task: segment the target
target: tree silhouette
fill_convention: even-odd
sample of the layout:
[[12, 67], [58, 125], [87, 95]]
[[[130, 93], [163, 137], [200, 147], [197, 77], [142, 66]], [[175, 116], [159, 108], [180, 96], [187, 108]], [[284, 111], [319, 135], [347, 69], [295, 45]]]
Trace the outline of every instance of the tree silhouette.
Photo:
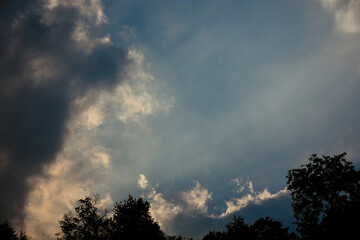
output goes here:
[[261, 218], [255, 221], [253, 225], [252, 224], [252, 228], [254, 231], [256, 236], [255, 239], [258, 240], [291, 240], [289, 239], [295, 240], [299, 238], [295, 235], [297, 234], [292, 233], [289, 234], [288, 229], [288, 227], [284, 228], [282, 227], [282, 223], [279, 221], [274, 220], [267, 216], [265, 218]]
[[18, 235], [14, 229], [10, 224], [8, 221], [4, 221], [4, 222], [0, 224], [0, 239], [3, 240], [28, 240], [29, 238], [22, 230], [19, 235]]
[[169, 240], [193, 240], [193, 238], [188, 238], [180, 236], [182, 235], [177, 236], [173, 235], [174, 236], [167, 236], [166, 239]]
[[128, 199], [124, 202], [116, 203], [113, 212], [113, 218], [111, 224], [113, 230], [112, 235], [112, 239], [145, 239], [164, 240], [166, 239], [164, 233], [160, 229], [159, 225], [154, 221], [149, 212], [150, 206], [149, 202], [145, 201], [141, 198], [135, 199], [130, 195]]
[[142, 199], [143, 198], [136, 199], [131, 196], [125, 201], [115, 204], [114, 208], [111, 215], [107, 210], [99, 208], [100, 201], [98, 194], [93, 197], [86, 197], [78, 201], [78, 205], [75, 207], [75, 211], [64, 215], [63, 220], [59, 221], [61, 232], [56, 234], [58, 236], [58, 240], [98, 240], [139, 239], [166, 240], [165, 234], [161, 231], [159, 226], [149, 214], [150, 204]]
[[226, 229], [226, 239], [233, 240], [237, 239], [240, 237], [243, 239], [255, 239], [255, 233], [254, 231], [248, 223], [247, 225], [244, 221], [244, 218], [240, 216], [236, 217], [237, 216], [233, 216], [233, 221], [225, 225]]
[[63, 220], [59, 221], [61, 232], [57, 234], [59, 240], [88, 240], [86, 239], [102, 240], [109, 239], [110, 234], [109, 219], [106, 218], [107, 211], [97, 208], [100, 202], [98, 194], [93, 197], [86, 197], [78, 201], [78, 204], [75, 208], [75, 213], [70, 212], [70, 213], [64, 215]]
[[202, 240], [225, 240], [226, 238], [226, 234], [225, 232], [211, 231], [205, 235]]
[[[289, 170], [287, 177], [288, 190], [290, 190], [293, 201], [292, 205], [297, 226], [297, 231], [302, 235], [303, 239], [325, 239], [327, 235], [338, 234], [343, 239], [344, 234], [348, 235], [355, 234], [354, 224], [360, 226], [358, 209], [360, 196], [360, 172], [355, 169], [351, 162], [346, 161], [345, 157], [346, 152], [332, 157], [328, 156], [319, 157], [315, 154], [309, 159], [309, 163], [301, 166], [301, 168]], [[341, 223], [344, 219], [346, 224]]]
[[10, 225], [8, 221], [6, 221], [1, 224], [0, 225], [0, 239], [16, 240], [18, 239], [17, 235], [15, 231]]
[[289, 234], [288, 228], [283, 228], [281, 222], [272, 219], [268, 217], [258, 219], [251, 225], [244, 222], [244, 218], [234, 216], [232, 222], [226, 224], [226, 231], [222, 232], [211, 231], [203, 237], [203, 240], [236, 240], [240, 239], [245, 240], [298, 240], [297, 235], [293, 233]]

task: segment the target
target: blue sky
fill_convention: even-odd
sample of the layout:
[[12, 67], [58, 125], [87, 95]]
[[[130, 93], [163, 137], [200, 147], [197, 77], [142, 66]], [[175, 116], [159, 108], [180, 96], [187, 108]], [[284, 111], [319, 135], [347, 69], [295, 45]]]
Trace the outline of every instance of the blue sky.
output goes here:
[[[360, 0], [280, 1], [44, 1], [21, 4], [16, 1], [3, 6], [0, 31], [12, 33], [2, 37], [1, 63], [3, 73], [0, 109], [4, 117], [0, 124], [2, 135], [0, 143], [0, 181], [13, 184], [1, 184], [1, 192], [10, 196], [1, 202], [1, 214], [11, 219], [37, 239], [50, 239], [58, 229], [57, 220], [83, 196], [100, 193], [105, 207], [111, 207], [114, 202], [124, 200], [129, 194], [146, 197], [151, 203], [153, 216], [167, 233], [196, 237], [200, 237], [210, 230], [221, 230], [234, 214], [241, 215], [249, 222], [267, 215], [281, 221], [293, 229], [290, 197], [285, 190], [287, 170], [301, 166], [312, 153], [331, 155], [347, 151], [347, 158], [359, 166], [360, 96]], [[17, 192], [10, 191], [10, 187], [22, 190]]]

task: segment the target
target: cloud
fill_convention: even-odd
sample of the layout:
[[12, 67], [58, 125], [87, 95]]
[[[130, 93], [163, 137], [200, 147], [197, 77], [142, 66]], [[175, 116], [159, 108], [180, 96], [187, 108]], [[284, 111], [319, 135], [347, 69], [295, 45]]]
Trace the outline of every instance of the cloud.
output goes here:
[[[55, 160], [44, 165], [43, 170], [41, 175], [31, 176], [27, 177], [27, 183], [32, 187], [26, 197], [24, 225], [24, 229], [32, 238], [39, 239], [55, 239], [55, 233], [60, 231], [58, 222], [66, 212], [73, 211], [78, 199], [97, 193], [106, 199], [102, 200], [104, 207], [110, 209], [114, 204], [105, 180], [112, 171], [112, 159], [110, 155], [110, 150], [98, 144], [94, 139], [94, 132], [96, 132], [97, 127], [87, 128], [88, 119], [84, 118], [84, 113], [89, 111], [85, 107], [84, 111], [72, 116], [66, 125], [68, 132], [62, 148], [57, 154]], [[83, 127], [79, 127], [80, 121], [84, 121]], [[72, 105], [73, 108], [79, 107], [75, 102]]]
[[145, 58], [142, 52], [133, 48], [128, 51], [127, 58], [135, 63], [128, 68], [128, 71], [126, 77], [127, 81], [116, 89], [116, 93], [112, 95], [116, 99], [120, 99], [121, 104], [117, 110], [119, 120], [126, 122], [129, 120], [133, 121], [137, 121], [143, 117], [153, 114], [159, 111], [169, 112], [174, 103], [174, 98], [166, 98], [162, 99], [155, 95], [156, 90], [152, 88], [150, 84], [154, 81], [154, 77], [146, 71], [144, 64]]
[[[123, 81], [121, 74], [131, 60], [127, 58], [125, 52], [110, 44], [110, 36], [100, 36], [97, 29], [106, 19], [101, 1], [43, 1], [13, 1], [3, 3], [1, 8], [0, 27], [0, 73], [2, 77], [0, 84], [0, 143], [0, 165], [5, 167], [0, 171], [0, 214], [2, 218], [17, 220], [20, 226], [24, 216], [23, 208], [27, 194], [32, 188], [36, 188], [34, 182], [26, 179], [42, 174], [45, 166], [54, 161], [58, 154], [64, 146], [64, 142], [70, 133], [68, 125], [70, 120], [79, 113], [75, 110], [75, 101], [96, 90], [111, 90]], [[101, 108], [93, 108], [89, 107], [85, 117], [88, 128], [95, 128], [102, 124]], [[106, 164], [106, 157], [102, 156], [101, 164]]]
[[119, 34], [121, 38], [122, 39], [126, 42], [130, 42], [128, 41], [132, 40], [136, 38], [136, 29], [132, 27], [127, 25], [123, 25], [122, 28], [122, 29]]
[[286, 188], [277, 192], [273, 194], [270, 193], [266, 187], [262, 192], [258, 192], [254, 191], [252, 181], [248, 180], [247, 180], [245, 184], [243, 184], [243, 180], [240, 178], [231, 179], [238, 187], [240, 187], [237, 193], [241, 193], [245, 190], [249, 190], [249, 193], [241, 197], [237, 198], [233, 198], [229, 201], [225, 201], [226, 205], [226, 210], [218, 216], [213, 216], [219, 218], [223, 218], [228, 216], [252, 204], [260, 204], [265, 201], [271, 199], [277, 198], [288, 194], [288, 192]]
[[[79, 18], [89, 21], [95, 22], [98, 25], [107, 22], [105, 14], [103, 11], [103, 6], [100, 0], [41, 0], [43, 3], [43, 7], [45, 10], [42, 17], [43, 21], [47, 24], [53, 24], [58, 22], [62, 22], [67, 15], [63, 15], [64, 11], [76, 11], [75, 15]], [[73, 21], [75, 19], [70, 19]]]
[[207, 205], [207, 201], [212, 199], [212, 193], [209, 193], [209, 192], [206, 188], [202, 187], [200, 183], [197, 181], [195, 181], [195, 186], [191, 190], [182, 193], [182, 199], [184, 200], [187, 207], [187, 211], [190, 213], [198, 212], [206, 214], [208, 209]]
[[139, 176], [138, 183], [138, 187], [139, 187], [143, 190], [147, 189], [149, 185], [149, 183], [145, 176], [146, 175], [140, 174]]
[[237, 185], [239, 189], [235, 191], [238, 193], [239, 193], [243, 192], [246, 189], [252, 193], [254, 192], [253, 185], [252, 181], [248, 180], [247, 180], [244, 185], [244, 180], [241, 178], [235, 178], [231, 180], [232, 182], [236, 184], [236, 187]]
[[157, 221], [164, 231], [168, 231], [171, 227], [172, 221], [176, 216], [184, 211], [182, 207], [166, 200], [161, 193], [157, 193], [157, 192], [153, 186], [151, 186], [146, 178], [143, 174], [139, 174], [138, 185], [144, 192], [144, 196], [151, 204], [150, 212], [153, 218]]
[[92, 105], [90, 106], [82, 113], [81, 118], [81, 123], [82, 123], [87, 126], [88, 129], [90, 130], [94, 130], [104, 123], [103, 109], [102, 108], [101, 104], [97, 104], [99, 105]]
[[[31, 191], [27, 199], [25, 207], [26, 217], [24, 224], [25, 230], [28, 235], [35, 239], [55, 239], [55, 233], [60, 231], [58, 222], [66, 212], [73, 211], [74, 207], [78, 200], [84, 197], [93, 194], [92, 190], [94, 183], [94, 175], [101, 175], [105, 176], [108, 172], [109, 164], [109, 158], [106, 152], [100, 151], [100, 148], [94, 148], [89, 152], [83, 154], [90, 157], [90, 161], [85, 158], [73, 160], [73, 156], [66, 159], [66, 154], [61, 154], [57, 157], [56, 162], [45, 168], [45, 176], [28, 178], [28, 183], [34, 186]], [[102, 203], [105, 208], [110, 209], [113, 203], [113, 201], [110, 195], [102, 192], [104, 197]]]
[[92, 150], [92, 151], [88, 153], [87, 152], [85, 157], [87, 157], [97, 168], [102, 167], [108, 169], [111, 167], [111, 163], [110, 156], [101, 149], [101, 147], [99, 147], [97, 148]]
[[157, 193], [156, 191], [151, 191], [147, 196], [151, 203], [151, 208], [150, 210], [151, 214], [163, 229], [165, 231], [167, 231], [175, 216], [176, 216], [182, 212], [183, 212], [183, 209], [179, 206], [166, 200], [161, 193]]
[[345, 33], [356, 34], [360, 32], [360, 0], [320, 0], [325, 8], [334, 13], [334, 16], [336, 25], [336, 29], [337, 29]]
[[[99, 136], [103, 134], [101, 127], [114, 118], [125, 125], [135, 119], [140, 122], [144, 117], [164, 109], [162, 104], [157, 104], [157, 96], [145, 78], [133, 78], [141, 70], [140, 76], [148, 76], [142, 66], [144, 59], [141, 52], [136, 51], [138, 56], [142, 56], [142, 61], [131, 61], [122, 75], [118, 84], [111, 89], [103, 88], [92, 88], [84, 95], [80, 95], [72, 101], [69, 108], [71, 113], [66, 125], [67, 133], [62, 149], [56, 154], [56, 161], [46, 164], [41, 176], [29, 177], [28, 181], [33, 187], [27, 197], [27, 202], [25, 210], [25, 229], [32, 237], [42, 239], [52, 239], [58, 230], [58, 221], [64, 213], [73, 209], [77, 200], [93, 193], [98, 193], [111, 200], [111, 185], [108, 181], [112, 178], [115, 162], [111, 154], [113, 150], [100, 145]], [[157, 105], [151, 109], [157, 109], [144, 113], [140, 113], [143, 108], [140, 104], [131, 114], [125, 112], [127, 96], [122, 95], [122, 88], [135, 92], [138, 85], [142, 86], [142, 91], [130, 97], [134, 102], [144, 94], [148, 96], [147, 106]], [[154, 205], [154, 214], [160, 219], [168, 220], [169, 212], [165, 209], [171, 209], [171, 205], [166, 205], [160, 194], [152, 193], [152, 197], [158, 205]], [[140, 175], [139, 188], [146, 188], [148, 183], [144, 175]], [[123, 115], [128, 121], [122, 121], [117, 117]]]
[[195, 186], [188, 191], [181, 192], [181, 199], [177, 201], [173, 200], [169, 201], [165, 199], [162, 193], [158, 193], [155, 188], [149, 182], [146, 178], [144, 174], [140, 174], [138, 181], [138, 187], [143, 190], [144, 197], [151, 203], [150, 211], [152, 216], [159, 224], [165, 232], [170, 233], [175, 232], [174, 225], [177, 217], [181, 216], [189, 216], [193, 217], [198, 214], [207, 215], [207, 201], [212, 199], [212, 194], [197, 181], [195, 181]]
[[58, 220], [60, 220], [62, 216], [65, 212], [63, 212], [64, 209], [71, 210], [75, 202], [79, 199], [89, 194], [88, 184], [78, 181], [74, 182], [71, 169], [74, 163], [67, 159], [62, 160], [58, 159], [59, 162], [48, 169], [48, 178], [33, 178], [28, 181], [34, 186], [30, 196], [27, 200], [25, 207], [26, 215], [25, 227], [27, 234], [36, 239], [53, 239], [55, 233], [59, 231]]
[[178, 230], [175, 226], [181, 221], [194, 221], [194, 217], [208, 221], [220, 220], [229, 216], [247, 207], [255, 204], [259, 205], [268, 200], [278, 198], [289, 194], [286, 188], [273, 194], [269, 192], [267, 188], [260, 192], [254, 191], [252, 181], [248, 180], [246, 182], [241, 178], [231, 179], [241, 191], [236, 193], [240, 193], [247, 190], [248, 194], [238, 198], [233, 198], [229, 201], [225, 201], [226, 206], [226, 210], [222, 213], [218, 215], [208, 210], [207, 202], [213, 199], [213, 194], [209, 190], [204, 187], [197, 181], [195, 181], [195, 186], [189, 190], [180, 193], [180, 199], [170, 201], [166, 200], [162, 193], [158, 193], [156, 189], [148, 181], [144, 174], [140, 174], [137, 186], [143, 191], [145, 199], [147, 199], [151, 204], [150, 212], [154, 218], [167, 233], [175, 234]]
[[81, 22], [79, 23], [77, 23], [72, 34], [71, 38], [76, 44], [77, 50], [79, 51], [83, 51], [88, 54], [92, 52], [92, 51], [96, 45], [96, 41], [93, 40], [89, 35], [88, 27], [85, 23]]
[[175, 99], [166, 97], [159, 97], [154, 86], [154, 77], [145, 70], [145, 58], [142, 52], [134, 48], [128, 51], [125, 58], [130, 62], [127, 66], [126, 70], [117, 77], [122, 79], [121, 84], [116, 85], [111, 91], [103, 91], [101, 90], [89, 91], [86, 95], [76, 98], [73, 104], [74, 111], [81, 115], [77, 120], [77, 127], [86, 126], [89, 130], [96, 131], [97, 128], [105, 123], [106, 116], [111, 115], [115, 115], [122, 123], [131, 122], [137, 122], [146, 117], [161, 112], [169, 112], [173, 105]]

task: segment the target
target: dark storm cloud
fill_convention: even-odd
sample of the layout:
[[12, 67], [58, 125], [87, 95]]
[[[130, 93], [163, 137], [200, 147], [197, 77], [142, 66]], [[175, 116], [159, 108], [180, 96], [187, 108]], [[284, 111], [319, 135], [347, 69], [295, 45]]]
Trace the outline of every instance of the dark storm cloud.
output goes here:
[[61, 148], [66, 134], [66, 124], [71, 114], [70, 107], [71, 102], [77, 97], [81, 97], [91, 89], [100, 88], [110, 88], [119, 82], [118, 74], [126, 63], [124, 52], [110, 45], [102, 44], [93, 44], [91, 51], [80, 51], [72, 38], [81, 17], [76, 8], [64, 7], [53, 10], [52, 15], [55, 19], [49, 25], [42, 17], [44, 9], [38, 2], [32, 1], [3, 1], [0, 6], [0, 134], [0, 219], [22, 219], [25, 197], [31, 187], [26, 181], [27, 178], [41, 173], [44, 164], [50, 163]]

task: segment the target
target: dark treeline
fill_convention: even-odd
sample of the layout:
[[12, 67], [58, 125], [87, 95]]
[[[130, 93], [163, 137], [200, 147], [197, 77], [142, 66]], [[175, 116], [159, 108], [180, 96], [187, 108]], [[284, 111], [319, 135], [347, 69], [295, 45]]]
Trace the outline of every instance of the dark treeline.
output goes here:
[[269, 217], [261, 218], [257, 220], [252, 225], [244, 223], [244, 218], [234, 216], [232, 222], [226, 224], [226, 230], [221, 232], [215, 231], [211, 231], [203, 237], [203, 240], [236, 240], [240, 239], [251, 240], [297, 240], [300, 238], [294, 233], [288, 233], [288, 227], [284, 228], [282, 227], [282, 223], [274, 220]]
[[16, 232], [13, 228], [8, 221], [4, 221], [4, 222], [0, 224], [0, 239], [3, 240], [28, 240], [29, 238], [22, 230], [19, 235]]
[[[355, 170], [354, 165], [345, 159], [346, 152], [332, 157], [312, 155], [307, 164], [301, 165], [299, 169], [288, 170], [287, 183], [293, 201], [292, 206], [299, 236], [294, 233], [289, 233], [289, 227], [283, 227], [282, 223], [269, 217], [260, 218], [252, 224], [245, 223], [244, 219], [240, 216], [234, 216], [232, 221], [225, 225], [225, 231], [209, 231], [202, 240], [292, 240], [359, 239], [358, 229], [360, 225], [360, 171]], [[57, 240], [102, 240], [135, 239], [170, 240], [191, 240], [180, 236], [168, 236], [161, 229], [159, 225], [150, 215], [150, 203], [142, 198], [137, 199], [129, 196], [127, 200], [116, 204], [111, 212], [100, 207], [99, 195], [92, 197], [87, 197], [80, 199], [73, 212], [66, 213], [59, 223], [61, 231], [56, 234]], [[0, 240], [26, 240], [30, 238], [23, 232], [17, 234], [7, 221], [0, 224]]]

